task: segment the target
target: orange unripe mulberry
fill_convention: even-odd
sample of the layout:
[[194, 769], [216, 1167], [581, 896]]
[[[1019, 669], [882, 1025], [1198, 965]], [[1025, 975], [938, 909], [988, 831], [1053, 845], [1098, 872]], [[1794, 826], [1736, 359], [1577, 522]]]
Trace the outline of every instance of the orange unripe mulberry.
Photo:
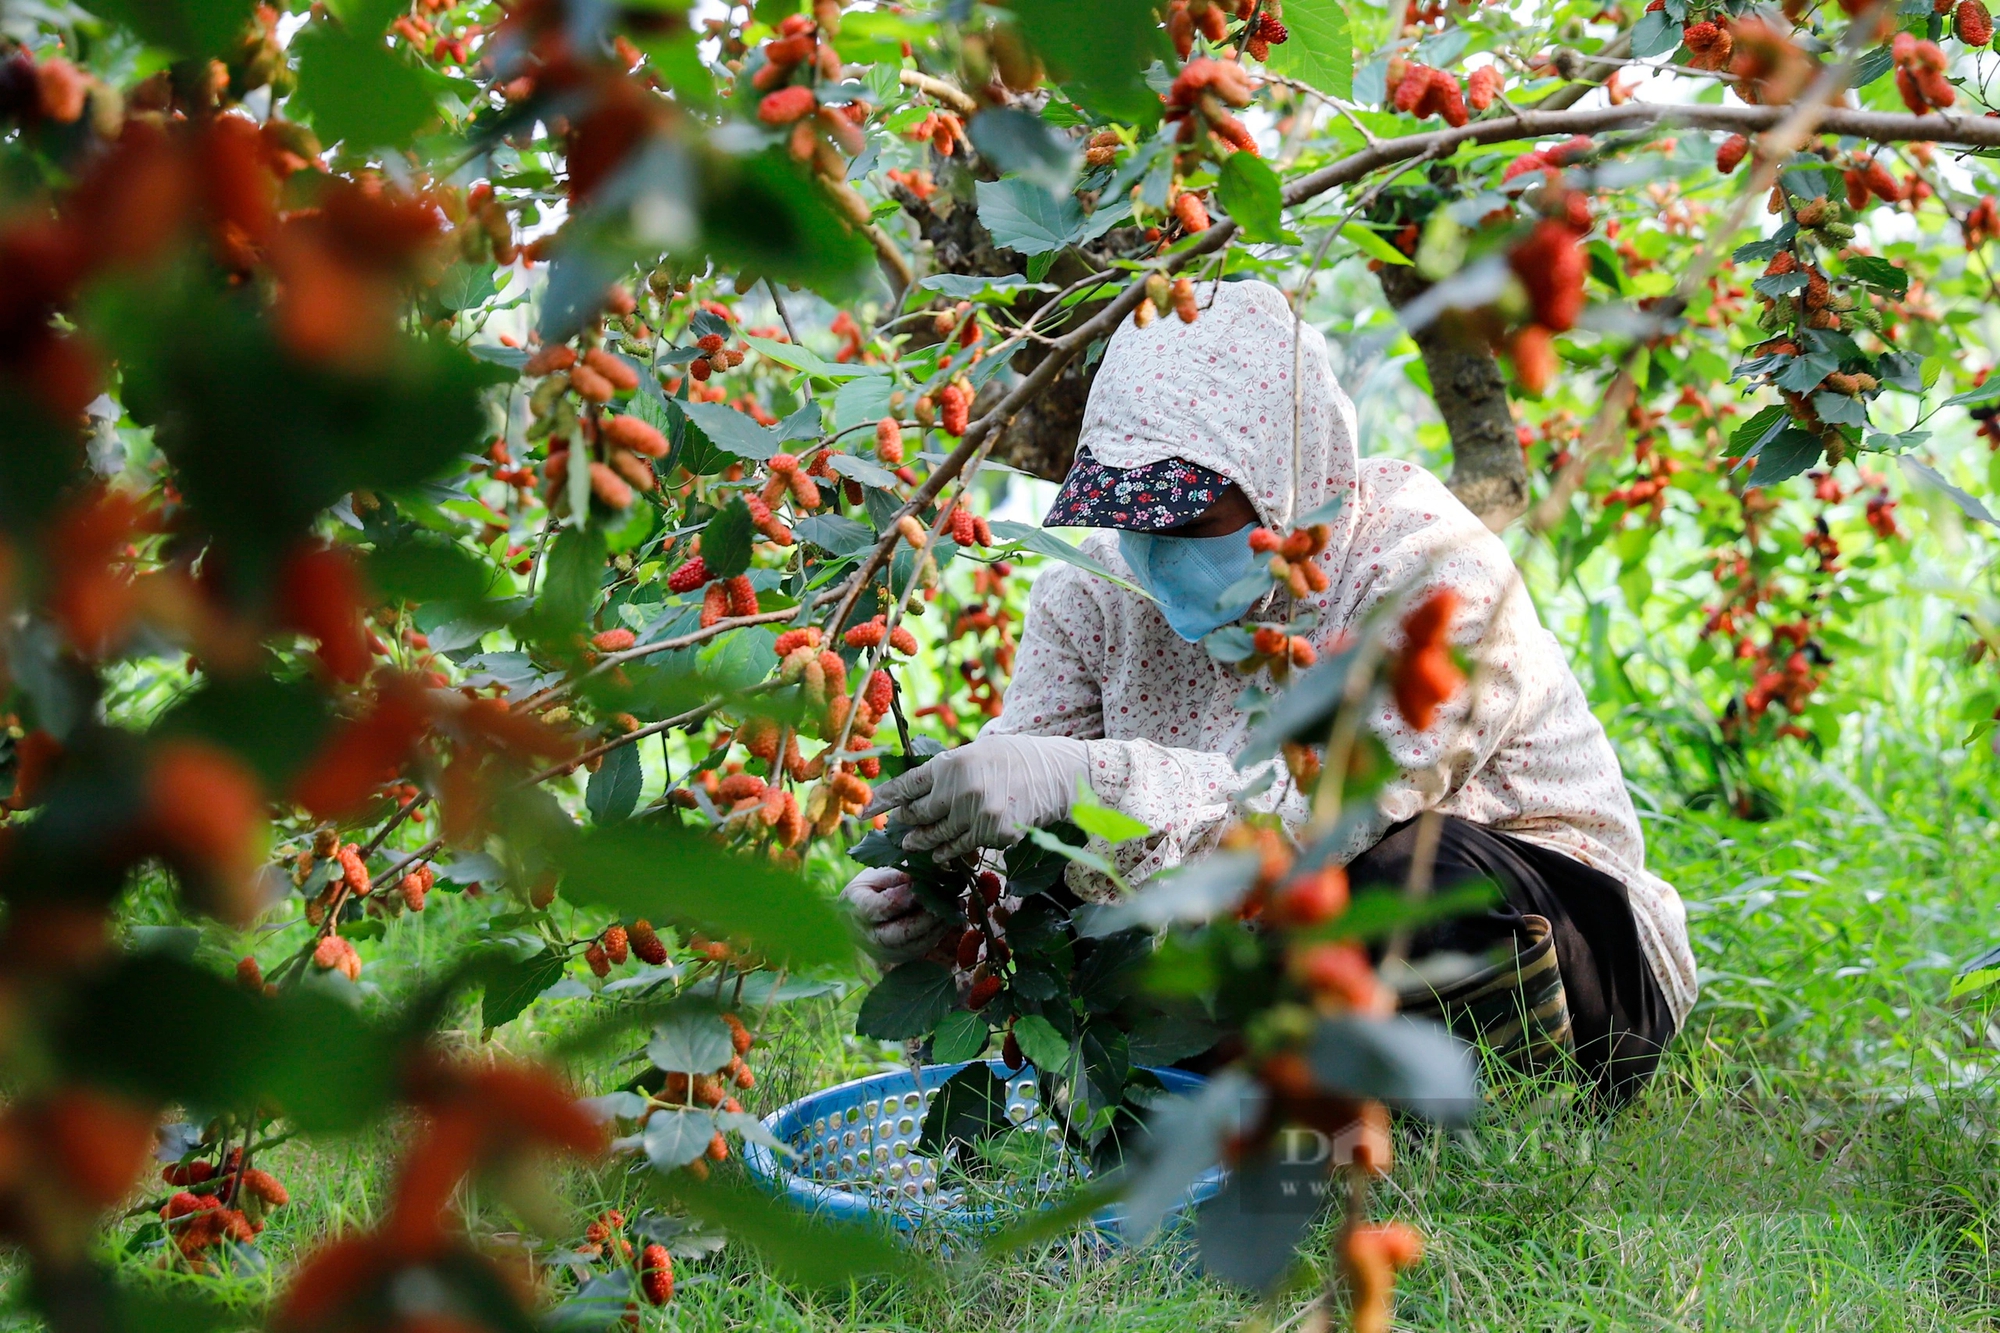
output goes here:
[[789, 630], [778, 635], [773, 645], [776, 656], [782, 660], [801, 647], [817, 648], [822, 641], [821, 631], [815, 625], [802, 628]]
[[1283, 924], [1310, 927], [1331, 919], [1345, 910], [1349, 900], [1349, 887], [1346, 873], [1343, 867], [1328, 865], [1296, 876], [1277, 891], [1270, 901], [1270, 910], [1274, 919]]
[[631, 485], [607, 464], [593, 461], [589, 466], [591, 489], [598, 499], [612, 509], [621, 510], [629, 509], [635, 498]]
[[732, 617], [743, 617], [756, 615], [758, 611], [757, 595], [755, 589], [747, 575], [739, 575], [726, 580], [723, 585], [726, 592], [728, 612]]
[[601, 943], [594, 940], [584, 951], [584, 958], [592, 973], [602, 979], [610, 974], [611, 966], [608, 956]]
[[254, 993], [262, 994], [265, 990], [265, 981], [259, 964], [254, 956], [246, 956], [237, 963], [236, 974], [239, 984]]
[[893, 466], [901, 464], [904, 458], [900, 423], [893, 417], [885, 417], [877, 422], [875, 430], [875, 441], [877, 456], [884, 462]]
[[623, 965], [629, 958], [629, 941], [626, 927], [614, 923], [606, 929], [601, 938], [608, 958], [614, 965]]
[[1472, 71], [1468, 80], [1466, 100], [1473, 110], [1483, 112], [1493, 104], [1501, 90], [1502, 80], [1498, 66], [1486, 65]]
[[615, 397], [616, 391], [613, 383], [591, 366], [580, 364], [571, 369], [569, 373], [570, 384], [584, 400], [601, 404], [608, 403]]
[[1176, 196], [1172, 204], [1173, 213], [1184, 229], [1190, 233], [1204, 231], [1211, 225], [1211, 220], [1203, 202], [1198, 195], [1183, 191]]
[[670, 451], [670, 446], [664, 435], [651, 425], [631, 415], [618, 415], [601, 418], [598, 428], [600, 437], [609, 443], [652, 458], [664, 458]]
[[421, 875], [409, 874], [403, 877], [398, 885], [399, 894], [407, 910], [414, 912], [420, 912], [424, 910], [429, 886]]
[[584, 354], [583, 365], [594, 371], [619, 391], [631, 392], [639, 387], [639, 373], [630, 362], [600, 347], [592, 349]]
[[344, 882], [355, 896], [367, 896], [372, 890], [372, 880], [359, 853], [358, 844], [349, 843], [341, 847], [336, 854], [342, 869]]
[[768, 125], [778, 126], [791, 124], [813, 113], [818, 105], [816, 95], [810, 87], [792, 86], [768, 93], [759, 103], [757, 113], [759, 120]]
[[600, 632], [592, 637], [591, 641], [594, 647], [603, 652], [621, 652], [634, 646], [636, 639], [634, 632], [627, 628], [616, 628]]
[[667, 963], [668, 951], [647, 920], [642, 919], [632, 923], [628, 929], [629, 942], [632, 952], [648, 965], [659, 966]]
[[731, 1031], [732, 1046], [739, 1058], [747, 1053], [754, 1044], [754, 1038], [738, 1016], [731, 1013], [724, 1013], [723, 1020]]
[[244, 1192], [258, 1199], [269, 1207], [285, 1206], [291, 1201], [286, 1187], [269, 1173], [257, 1168], [248, 1168], [242, 1174], [242, 1187]]
[[1524, 391], [1531, 395], [1541, 395], [1553, 383], [1557, 368], [1557, 359], [1552, 336], [1549, 330], [1539, 325], [1530, 325], [1515, 334], [1509, 347], [1517, 379]]
[[674, 1283], [671, 1257], [665, 1246], [655, 1243], [646, 1246], [641, 1252], [640, 1267], [640, 1289], [649, 1303], [656, 1306], [665, 1304], [672, 1298]]

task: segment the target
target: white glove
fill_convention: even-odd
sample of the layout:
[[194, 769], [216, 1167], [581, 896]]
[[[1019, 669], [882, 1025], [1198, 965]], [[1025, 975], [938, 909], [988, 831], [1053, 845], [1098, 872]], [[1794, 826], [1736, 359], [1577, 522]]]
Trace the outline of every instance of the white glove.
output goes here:
[[984, 738], [937, 756], [897, 778], [878, 786], [866, 816], [901, 807], [901, 821], [910, 827], [903, 844], [908, 851], [930, 851], [939, 861], [968, 855], [980, 848], [1005, 848], [1021, 840], [1027, 830], [1066, 816], [1089, 769], [1087, 743], [1073, 738], [1011, 735]]
[[913, 894], [910, 876], [892, 868], [870, 868], [850, 880], [841, 896], [861, 924], [866, 949], [884, 963], [897, 963], [920, 957], [939, 945], [947, 929], [947, 923], [924, 907]]

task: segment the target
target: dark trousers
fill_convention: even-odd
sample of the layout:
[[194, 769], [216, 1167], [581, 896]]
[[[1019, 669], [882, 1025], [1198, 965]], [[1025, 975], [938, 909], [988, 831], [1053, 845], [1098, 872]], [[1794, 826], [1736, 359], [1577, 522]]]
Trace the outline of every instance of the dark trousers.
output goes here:
[[[1478, 955], [1515, 933], [1523, 914], [1541, 915], [1550, 922], [1574, 1034], [1576, 1060], [1612, 1105], [1629, 1098], [1650, 1077], [1675, 1029], [1671, 1012], [1640, 946], [1625, 888], [1620, 882], [1565, 855], [1456, 817], [1441, 816], [1431, 881], [1435, 892], [1483, 881], [1496, 885], [1503, 900], [1489, 911], [1441, 922], [1418, 931], [1412, 942], [1411, 958], [1444, 949]], [[1378, 844], [1348, 866], [1352, 888], [1402, 888], [1408, 880], [1422, 820], [1418, 818], [1393, 827]]]

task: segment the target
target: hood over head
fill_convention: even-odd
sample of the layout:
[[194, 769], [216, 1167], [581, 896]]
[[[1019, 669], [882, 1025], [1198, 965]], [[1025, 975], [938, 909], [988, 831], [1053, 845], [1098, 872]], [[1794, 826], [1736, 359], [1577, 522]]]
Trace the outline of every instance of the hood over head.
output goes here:
[[[1285, 295], [1267, 282], [1223, 282], [1196, 286], [1200, 314], [1192, 325], [1167, 315], [1142, 328], [1128, 318], [1110, 339], [1088, 399], [1077, 447], [1108, 468], [1129, 468], [1176, 457], [1229, 478], [1245, 492], [1265, 525], [1281, 530], [1338, 498], [1345, 502], [1329, 517], [1332, 552], [1347, 548], [1353, 532], [1358, 463], [1353, 406], [1333, 376], [1322, 334], [1309, 326], [1297, 326]], [[1293, 423], [1295, 400], [1298, 408], [1298, 493], [1294, 496]], [[1293, 337], [1295, 326], [1302, 332], [1295, 397]]]

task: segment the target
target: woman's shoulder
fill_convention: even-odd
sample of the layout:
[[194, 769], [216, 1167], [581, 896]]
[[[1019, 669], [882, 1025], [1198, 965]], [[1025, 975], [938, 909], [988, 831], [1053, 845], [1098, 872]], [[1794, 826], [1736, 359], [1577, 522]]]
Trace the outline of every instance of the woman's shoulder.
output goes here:
[[1400, 459], [1370, 456], [1361, 460], [1355, 545], [1385, 551], [1393, 547], [1435, 556], [1448, 552], [1461, 561], [1498, 570], [1512, 567], [1504, 544], [1429, 469]]

